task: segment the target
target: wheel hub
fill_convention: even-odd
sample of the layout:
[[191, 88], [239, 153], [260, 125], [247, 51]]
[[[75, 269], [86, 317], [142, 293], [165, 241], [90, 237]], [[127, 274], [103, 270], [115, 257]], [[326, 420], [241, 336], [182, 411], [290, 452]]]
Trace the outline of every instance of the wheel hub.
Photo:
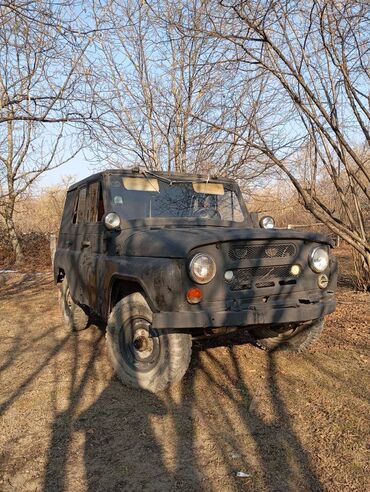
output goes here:
[[151, 338], [148, 330], [144, 328], [139, 328], [135, 330], [132, 344], [134, 353], [136, 359], [142, 360], [150, 357], [153, 351], [154, 347], [153, 339]]
[[145, 336], [140, 336], [134, 340], [134, 346], [137, 351], [142, 352], [143, 352], [149, 349], [149, 343], [148, 338], [144, 337]]

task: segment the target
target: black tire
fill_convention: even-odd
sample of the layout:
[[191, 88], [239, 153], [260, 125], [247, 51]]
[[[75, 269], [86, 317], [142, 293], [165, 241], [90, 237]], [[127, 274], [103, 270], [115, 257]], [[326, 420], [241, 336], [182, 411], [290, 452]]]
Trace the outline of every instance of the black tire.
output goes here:
[[67, 278], [64, 278], [60, 288], [60, 306], [64, 322], [68, 326], [71, 331], [80, 331], [86, 329], [90, 324], [90, 317], [87, 308], [80, 305], [74, 302], [71, 296], [70, 290]]
[[118, 376], [123, 383], [131, 387], [144, 389], [154, 393], [166, 389], [170, 384], [174, 384], [182, 379], [190, 363], [192, 342], [190, 334], [165, 330], [158, 332], [151, 328], [152, 312], [142, 294], [135, 293], [128, 296], [116, 304], [109, 317], [106, 335], [108, 354], [112, 364]]
[[267, 351], [286, 350], [293, 352], [302, 352], [308, 350], [318, 339], [325, 326], [325, 322], [323, 318], [319, 318], [305, 323], [271, 327], [261, 327], [252, 329], [250, 333], [259, 347]]

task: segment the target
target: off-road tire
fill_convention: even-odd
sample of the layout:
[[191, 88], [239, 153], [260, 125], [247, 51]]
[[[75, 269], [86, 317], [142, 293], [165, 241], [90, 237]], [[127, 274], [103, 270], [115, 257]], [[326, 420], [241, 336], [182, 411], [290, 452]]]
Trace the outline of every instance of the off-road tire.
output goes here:
[[[117, 303], [110, 314], [106, 334], [106, 339], [109, 358], [120, 380], [126, 385], [136, 388], [140, 388], [154, 393], [163, 390], [172, 384], [179, 382], [184, 375], [190, 363], [192, 342], [190, 334], [168, 330], [155, 331], [151, 328], [152, 318], [152, 312], [145, 299], [141, 293], [133, 293]], [[144, 349], [138, 344], [140, 348], [136, 348], [139, 340], [144, 340]]]
[[303, 323], [300, 324], [271, 327], [261, 327], [250, 330], [250, 335], [254, 338], [256, 345], [265, 350], [270, 352], [278, 350], [285, 350], [293, 352], [303, 352], [309, 349], [318, 339], [325, 326], [324, 318], [318, 318], [318, 319]]
[[65, 277], [60, 287], [60, 306], [64, 322], [68, 328], [72, 331], [80, 331], [86, 329], [90, 324], [90, 316], [87, 307], [79, 305], [80, 304], [74, 302], [71, 296], [68, 281]]

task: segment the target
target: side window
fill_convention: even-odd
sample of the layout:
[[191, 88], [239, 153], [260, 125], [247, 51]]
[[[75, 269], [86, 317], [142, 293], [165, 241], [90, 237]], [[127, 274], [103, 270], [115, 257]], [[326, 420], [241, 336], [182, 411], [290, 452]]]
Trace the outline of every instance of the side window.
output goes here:
[[89, 185], [87, 203], [86, 205], [87, 209], [86, 222], [90, 223], [100, 222], [104, 214], [104, 209], [102, 193], [101, 184], [100, 182], [96, 182]]
[[86, 188], [81, 188], [79, 192], [75, 207], [72, 221], [74, 224], [78, 224], [84, 222], [85, 217], [86, 195]]
[[101, 182], [99, 185], [99, 191], [98, 210], [98, 221], [101, 221], [105, 213], [103, 197]]
[[99, 186], [100, 182], [95, 182], [97, 183], [91, 183], [88, 190], [87, 209], [86, 222], [91, 223], [97, 222], [98, 212], [98, 202]]

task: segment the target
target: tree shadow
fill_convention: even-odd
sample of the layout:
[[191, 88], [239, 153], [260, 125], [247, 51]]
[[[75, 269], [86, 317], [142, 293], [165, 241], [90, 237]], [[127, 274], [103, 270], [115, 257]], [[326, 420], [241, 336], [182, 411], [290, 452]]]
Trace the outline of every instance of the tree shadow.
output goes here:
[[[54, 364], [54, 376], [52, 396], [54, 417], [43, 486], [44, 491], [64, 490], [70, 486], [70, 463], [80, 458], [73, 455], [71, 443], [76, 435], [82, 435], [84, 472], [88, 490], [282, 490], [286, 491], [307, 490], [321, 491], [323, 487], [313, 468], [311, 459], [292, 424], [284, 396], [280, 390], [281, 376], [278, 371], [276, 354], [263, 354], [264, 366], [260, 368], [273, 417], [266, 417], [256, 401], [256, 389], [248, 378], [240, 351], [250, 343], [249, 335], [242, 331], [223, 337], [196, 341], [191, 366], [182, 382], [176, 387], [155, 395], [125, 387], [114, 377], [103, 378], [104, 389], [97, 386], [92, 398], [87, 392], [93, 382], [100, 380], [101, 360], [108, 366], [104, 349], [104, 330], [92, 327], [84, 333], [68, 333], [54, 344], [42, 360], [38, 360], [33, 370], [3, 404], [0, 410], [5, 411], [28, 387], [48, 364]], [[62, 374], [57, 358], [61, 352], [67, 353], [70, 361]], [[34, 339], [35, 343], [53, 334], [56, 327], [51, 326]], [[60, 401], [60, 384], [68, 384], [67, 400]], [[28, 284], [27, 295], [38, 289], [38, 282]], [[243, 479], [236, 477], [236, 471], [244, 471], [252, 476]], [[9, 295], [15, 296], [22, 284], [18, 284]], [[8, 370], [13, 358], [3, 362]], [[87, 343], [85, 333], [90, 333], [91, 342]], [[33, 344], [23, 349], [32, 351]], [[86, 401], [93, 401], [86, 410]]]
[[41, 288], [47, 285], [52, 285], [53, 283], [49, 273], [21, 273], [16, 275], [16, 280], [14, 280], [14, 274], [11, 274], [11, 278], [8, 282], [7, 275], [4, 274], [4, 280], [0, 286], [0, 300], [9, 300], [16, 296], [31, 297], [37, 294]]
[[[82, 412], [78, 411], [88, 380], [97, 377], [96, 359], [101, 355], [103, 339], [100, 335], [91, 350], [82, 374], [77, 377], [78, 358], [80, 350], [77, 335], [74, 344], [75, 354], [70, 376], [71, 381], [68, 405], [62, 412], [55, 412], [43, 490], [64, 490], [72, 436], [76, 433], [83, 435], [84, 447], [83, 455], [87, 489], [96, 491], [117, 490], [262, 490], [285, 491], [308, 490], [321, 491], [323, 487], [313, 468], [310, 457], [293, 427], [283, 396], [279, 388], [279, 377], [275, 354], [265, 354], [265, 384], [273, 416], [270, 420], [255, 408], [255, 392], [245, 374], [240, 354], [236, 352], [237, 345], [244, 346], [249, 336], [241, 333], [232, 342], [227, 338], [199, 341], [195, 344], [191, 367], [183, 380], [178, 386], [155, 395], [123, 386], [115, 377], [111, 378], [94, 402]], [[237, 477], [236, 472], [242, 470], [252, 475], [243, 479]]]
[[[202, 355], [200, 370], [210, 386], [217, 388], [221, 397], [217, 406], [218, 419], [212, 426], [213, 435], [221, 449], [223, 443], [219, 436], [219, 422], [226, 421], [234, 431], [228, 435], [230, 448], [234, 450], [233, 454], [244, 458], [240, 463], [244, 470], [250, 471], [254, 475], [253, 469], [259, 468], [258, 476], [253, 476], [254, 484], [249, 487], [254, 490], [310, 490], [321, 491], [323, 487], [313, 469], [311, 458], [305, 449], [292, 425], [292, 420], [287, 410], [283, 395], [280, 389], [276, 353], [264, 353], [266, 371], [261, 368], [266, 382], [265, 387], [273, 417], [267, 419], [262, 410], [256, 410], [259, 404], [255, 389], [247, 380], [240, 355], [235, 354], [237, 343], [234, 342], [219, 358], [207, 346], [199, 348], [197, 359]], [[223, 456], [230, 474], [235, 476], [236, 463], [225, 452]], [[217, 374], [224, 373], [227, 383], [218, 381]], [[244, 442], [245, 437], [249, 439], [250, 443], [247, 449]], [[252, 448], [254, 453], [253, 460], [247, 451]], [[206, 410], [210, 402], [205, 401], [202, 406]], [[241, 340], [247, 341], [248, 336], [241, 334]], [[210, 343], [215, 348], [215, 340]], [[229, 418], [231, 412], [234, 418]]]
[[[101, 354], [103, 340], [101, 335], [91, 349], [88, 360], [81, 376], [77, 376], [79, 350], [78, 335], [76, 333], [74, 347], [74, 361], [71, 371], [71, 382], [67, 408], [60, 412], [55, 412], [44, 482], [43, 490], [64, 490], [66, 486], [66, 466], [69, 459], [70, 445], [73, 434], [80, 433], [84, 436], [84, 454], [85, 474], [89, 490], [175, 490], [177, 486], [177, 479], [164, 464], [163, 451], [157, 436], [153, 431], [152, 419], [161, 419], [171, 412], [166, 402], [159, 396], [123, 386], [115, 376], [111, 379], [94, 403], [82, 413], [78, 413], [78, 408], [84, 397], [84, 391], [88, 380], [97, 376], [96, 360]], [[174, 433], [173, 439], [178, 438]]]

